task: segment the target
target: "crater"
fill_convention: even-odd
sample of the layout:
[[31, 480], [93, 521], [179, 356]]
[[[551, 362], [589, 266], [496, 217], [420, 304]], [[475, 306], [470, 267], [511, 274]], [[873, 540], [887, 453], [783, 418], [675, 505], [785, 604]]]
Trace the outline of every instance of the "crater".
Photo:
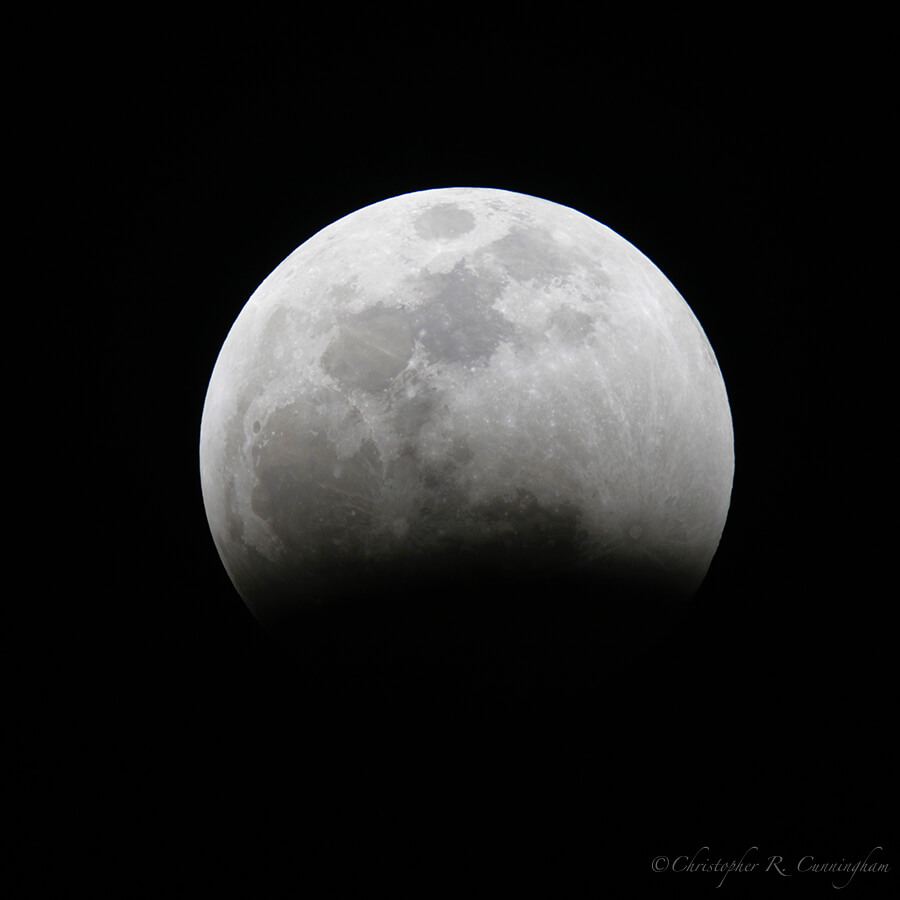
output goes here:
[[434, 206], [426, 210], [418, 216], [415, 222], [415, 228], [420, 237], [427, 239], [451, 239], [474, 230], [476, 222], [472, 213], [453, 204], [448, 203]]

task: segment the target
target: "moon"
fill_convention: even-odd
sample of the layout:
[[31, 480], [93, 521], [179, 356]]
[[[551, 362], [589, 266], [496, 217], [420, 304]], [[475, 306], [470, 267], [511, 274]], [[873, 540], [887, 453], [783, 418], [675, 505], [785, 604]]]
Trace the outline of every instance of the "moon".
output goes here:
[[587, 660], [640, 640], [695, 593], [707, 573], [727, 520], [734, 470], [733, 429], [726, 389], [714, 352], [688, 304], [652, 261], [610, 228], [569, 207], [529, 195], [488, 188], [455, 187], [404, 194], [360, 209], [319, 231], [285, 259], [255, 290], [226, 337], [211, 376], [202, 413], [199, 453], [202, 495], [213, 540], [231, 581], [258, 621], [308, 654], [372, 660], [410, 653], [468, 658], [568, 659], [573, 646]]

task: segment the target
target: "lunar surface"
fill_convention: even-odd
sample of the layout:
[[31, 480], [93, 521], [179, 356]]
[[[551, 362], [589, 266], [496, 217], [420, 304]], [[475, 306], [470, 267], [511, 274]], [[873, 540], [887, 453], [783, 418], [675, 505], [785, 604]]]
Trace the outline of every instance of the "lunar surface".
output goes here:
[[732, 422], [726, 391], [713, 349], [687, 303], [653, 263], [611, 229], [568, 207], [534, 197], [495, 189], [449, 188], [406, 194], [360, 209], [316, 233], [278, 266], [252, 295], [227, 336], [210, 379], [200, 430], [200, 481], [210, 529], [224, 566], [241, 597], [260, 622], [308, 653], [352, 659], [417, 654], [490, 660], [498, 656], [564, 660], [575, 645], [589, 659], [652, 630], [700, 586], [718, 546], [728, 512], [734, 467]]

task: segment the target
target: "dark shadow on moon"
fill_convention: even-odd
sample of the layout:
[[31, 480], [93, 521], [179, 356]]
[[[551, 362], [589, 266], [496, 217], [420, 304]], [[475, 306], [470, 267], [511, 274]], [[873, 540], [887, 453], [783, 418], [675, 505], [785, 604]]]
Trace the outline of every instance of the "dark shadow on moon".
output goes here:
[[[383, 471], [376, 449], [366, 442], [354, 456], [341, 460], [322, 432], [307, 428], [309, 418], [291, 406], [267, 423], [267, 441], [257, 450], [258, 483], [253, 495], [253, 511], [268, 522], [286, 551], [277, 563], [255, 554], [246, 565], [235, 557], [228, 568], [245, 601], [294, 661], [300, 665], [394, 667], [404, 660], [453, 670], [468, 679], [491, 684], [537, 683], [551, 686], [596, 684], [655, 642], [677, 615], [687, 592], [672, 568], [650, 567], [638, 552], [592, 556], [586, 552], [587, 537], [577, 506], [543, 507], [527, 489], [472, 505], [454, 486], [453, 467], [466, 459], [468, 449], [462, 443], [442, 468], [424, 464], [410, 450]], [[382, 484], [423, 498], [422, 505], [408, 509], [402, 532], [381, 532], [375, 541], [373, 529]]]
[[[571, 689], [595, 688], [653, 647], [681, 615], [687, 598], [662, 583], [639, 582], [625, 573], [572, 564], [572, 549], [561, 532], [555, 545], [505, 547], [501, 538], [475, 547], [458, 544], [420, 560], [402, 559], [346, 562], [321, 568], [293, 591], [269, 598], [266, 628], [297, 666], [328, 667], [365, 667], [381, 672], [405, 665], [455, 672], [468, 683], [504, 688], [520, 686]], [[312, 594], [322, 598], [316, 603], [306, 602]]]

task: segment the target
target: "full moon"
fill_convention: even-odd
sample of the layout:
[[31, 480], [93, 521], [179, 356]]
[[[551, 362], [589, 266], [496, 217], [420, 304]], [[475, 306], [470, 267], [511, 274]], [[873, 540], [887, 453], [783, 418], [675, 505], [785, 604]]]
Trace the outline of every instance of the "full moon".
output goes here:
[[228, 334], [211, 375], [202, 415], [199, 452], [202, 495], [212, 536], [229, 577], [250, 610], [274, 635], [310, 657], [361, 660], [405, 657], [475, 660], [519, 659], [549, 665], [599, 658], [655, 632], [700, 587], [719, 544], [729, 507], [734, 467], [732, 422], [726, 390], [714, 352], [689, 306], [652, 261], [614, 231], [574, 209], [532, 196], [495, 189], [459, 187], [404, 194], [360, 209], [319, 231], [285, 259], [255, 290]]

